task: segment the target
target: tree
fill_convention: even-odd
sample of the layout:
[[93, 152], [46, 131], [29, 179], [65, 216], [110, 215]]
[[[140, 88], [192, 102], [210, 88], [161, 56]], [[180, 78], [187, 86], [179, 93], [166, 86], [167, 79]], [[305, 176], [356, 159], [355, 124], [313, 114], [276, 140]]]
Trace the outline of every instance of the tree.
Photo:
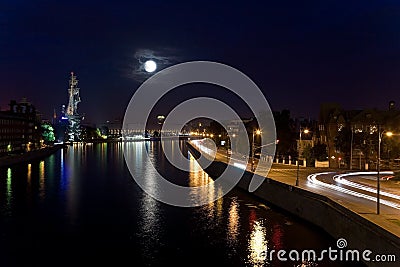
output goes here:
[[226, 134], [226, 130], [225, 129], [219, 122], [212, 120], [207, 128], [207, 132], [215, 135], [224, 134]]
[[100, 130], [98, 128], [87, 126], [83, 126], [82, 129], [82, 140], [86, 141], [90, 141], [92, 140], [101, 138]]
[[315, 160], [322, 161], [326, 161], [328, 157], [327, 148], [326, 144], [317, 143], [314, 147], [311, 147], [311, 145], [307, 145], [303, 150], [302, 157], [306, 159], [308, 167], [309, 166], [314, 166], [314, 164]]
[[295, 128], [294, 122], [291, 118], [290, 111], [285, 109], [280, 112], [273, 112], [275, 122], [277, 139], [280, 141], [276, 148], [277, 149], [276, 153], [279, 155], [288, 156], [286, 155], [297, 156], [296, 142], [297, 134]]
[[327, 146], [326, 144], [317, 143], [313, 148], [313, 156], [316, 160], [321, 161], [326, 161], [328, 159]]
[[46, 123], [41, 125], [42, 131], [43, 140], [47, 143], [50, 143], [55, 141], [54, 129], [50, 124]]
[[351, 144], [352, 136], [351, 138], [352, 133], [350, 127], [343, 127], [338, 133], [334, 141], [335, 146], [337, 150], [343, 153], [346, 164], [350, 164], [350, 156]]
[[314, 161], [315, 160], [313, 150], [313, 146], [312, 148], [310, 144], [307, 144], [305, 148], [304, 148], [302, 153], [302, 157], [305, 158], [306, 161], [308, 165], [312, 165], [312, 164]]

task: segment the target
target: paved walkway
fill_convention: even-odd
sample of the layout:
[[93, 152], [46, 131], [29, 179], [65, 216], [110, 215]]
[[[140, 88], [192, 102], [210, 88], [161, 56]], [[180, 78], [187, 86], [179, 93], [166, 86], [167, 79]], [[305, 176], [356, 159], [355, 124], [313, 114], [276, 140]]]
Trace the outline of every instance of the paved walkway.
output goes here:
[[[353, 196], [328, 189], [318, 187], [307, 181], [307, 177], [312, 174], [324, 172], [346, 172], [350, 170], [325, 169], [325, 168], [299, 167], [299, 187], [306, 190], [323, 195], [329, 198], [350, 210], [356, 213], [388, 231], [400, 238], [400, 210], [380, 204], [380, 215], [377, 214], [377, 203], [374, 201], [363, 199]], [[293, 166], [283, 166], [283, 164], [273, 164], [268, 176], [269, 178], [288, 184], [296, 185], [295, 184], [297, 173], [297, 167]], [[380, 187], [382, 191], [389, 191], [398, 195], [400, 195], [400, 190], [393, 190], [393, 187], [399, 185], [394, 181], [387, 182], [382, 180], [380, 183]], [[370, 183], [369, 186], [376, 188], [376, 182], [374, 183]]]
[[[256, 174], [290, 185], [296, 186], [296, 180], [298, 175], [299, 184], [298, 186], [303, 189], [309, 191], [325, 196], [338, 203], [344, 207], [356, 213], [391, 233], [400, 238], [400, 210], [380, 204], [380, 215], [377, 214], [377, 205], [376, 201], [372, 201], [332, 190], [328, 188], [324, 188], [311, 183], [307, 179], [308, 176], [312, 174], [324, 172], [332, 172], [337, 173], [350, 171], [343, 169], [337, 169], [321, 168], [307, 167], [275, 163], [273, 163], [271, 168], [269, 171], [265, 169], [256, 169]], [[381, 181], [381, 190], [391, 191], [393, 193], [400, 195], [399, 182], [392, 181], [388, 183]], [[219, 150], [216, 155], [216, 160], [228, 163], [228, 155], [226, 150]], [[231, 159], [237, 159], [242, 163], [247, 163], [245, 158], [233, 155]], [[250, 160], [246, 167], [247, 171], [252, 172]], [[254, 166], [257, 166], [257, 160], [256, 158]], [[370, 186], [374, 186], [371, 182]]]

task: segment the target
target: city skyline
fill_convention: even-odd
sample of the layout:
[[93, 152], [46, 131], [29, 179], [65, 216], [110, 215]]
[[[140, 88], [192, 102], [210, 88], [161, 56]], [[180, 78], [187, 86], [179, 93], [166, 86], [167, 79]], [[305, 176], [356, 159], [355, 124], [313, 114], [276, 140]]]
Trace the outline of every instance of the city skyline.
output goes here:
[[[12, 99], [19, 100], [25, 97], [36, 106], [45, 118], [51, 118], [54, 108], [58, 113], [62, 104], [67, 105], [69, 72], [73, 71], [78, 75], [82, 100], [78, 110], [87, 116], [87, 120], [94, 123], [121, 117], [131, 97], [142, 82], [152, 74], [144, 72], [142, 66], [145, 60], [153, 58], [160, 70], [178, 63], [197, 60], [209, 60], [223, 63], [238, 69], [247, 75], [260, 87], [273, 110], [289, 109], [295, 117], [309, 117], [317, 119], [321, 102], [337, 102], [347, 109], [358, 109], [371, 108], [386, 109], [390, 100], [398, 102], [396, 71], [400, 54], [397, 48], [400, 43], [395, 27], [400, 23], [399, 4], [393, 1], [353, 1], [349, 3], [341, 1], [298, 3], [294, 1], [281, 1], [277, 3], [236, 4], [232, 2], [191, 4], [153, 2], [129, 3], [118, 1], [109, 4], [105, 1], [87, 1], [78, 4], [73, 1], [58, 1], [54, 3], [43, 1], [8, 1], [2, 4], [0, 40], [1, 54], [0, 77], [2, 92], [0, 107], [4, 110]], [[201, 87], [201, 95], [217, 95], [236, 106], [238, 100], [211, 87]], [[199, 95], [195, 86], [190, 91], [186, 97]]]

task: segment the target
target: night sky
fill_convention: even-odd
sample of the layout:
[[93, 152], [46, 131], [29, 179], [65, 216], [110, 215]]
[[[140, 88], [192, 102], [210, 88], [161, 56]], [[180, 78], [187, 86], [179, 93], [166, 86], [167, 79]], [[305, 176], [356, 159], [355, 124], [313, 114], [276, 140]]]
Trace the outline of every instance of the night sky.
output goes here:
[[[61, 104], [67, 104], [68, 98], [67, 94], [69, 74], [73, 70], [78, 76], [82, 101], [79, 106], [79, 112], [84, 113], [87, 121], [95, 123], [122, 117], [129, 101], [135, 91], [148, 76], [142, 72], [141, 63], [148, 58], [154, 59], [161, 69], [177, 63], [196, 60], [207, 60], [220, 62], [238, 69], [247, 75], [261, 88], [273, 110], [290, 109], [292, 115], [317, 118], [320, 104], [324, 102], [339, 102], [346, 109], [378, 108], [386, 109], [390, 100], [400, 103], [400, 1], [369, 0], [354, 1], [330, 0], [302, 1], [127, 1], [24, 0], [1, 0], [0, 5], [0, 104], [3, 111], [11, 99], [19, 100], [24, 96], [38, 108], [45, 118], [51, 118], [54, 108], [59, 112]], [[214, 89], [208, 88], [194, 90], [201, 95]]]

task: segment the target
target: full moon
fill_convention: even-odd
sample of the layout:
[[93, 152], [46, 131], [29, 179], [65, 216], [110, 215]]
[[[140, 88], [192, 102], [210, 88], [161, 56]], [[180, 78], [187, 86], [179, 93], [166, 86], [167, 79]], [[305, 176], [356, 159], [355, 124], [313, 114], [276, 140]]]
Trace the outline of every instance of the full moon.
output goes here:
[[157, 69], [157, 65], [155, 61], [151, 60], [149, 60], [144, 63], [144, 67], [145, 71], [150, 73], [155, 71]]

